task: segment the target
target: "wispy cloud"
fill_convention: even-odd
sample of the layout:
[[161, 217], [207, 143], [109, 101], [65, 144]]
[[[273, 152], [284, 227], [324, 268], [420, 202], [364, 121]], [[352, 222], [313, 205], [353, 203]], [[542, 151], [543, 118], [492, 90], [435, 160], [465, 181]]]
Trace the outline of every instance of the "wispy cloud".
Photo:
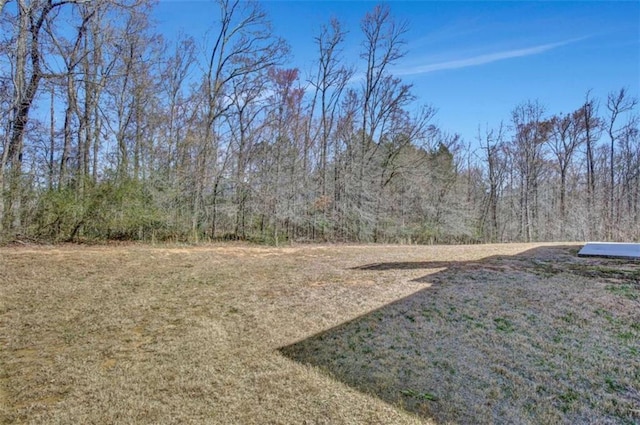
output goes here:
[[554, 43], [550, 43], [526, 48], [509, 50], [480, 55], [468, 58], [447, 61], [421, 65], [397, 70], [395, 74], [402, 75], [416, 75], [445, 70], [456, 69], [477, 66], [508, 59], [530, 56], [540, 54], [584, 39], [587, 37], [581, 37]]

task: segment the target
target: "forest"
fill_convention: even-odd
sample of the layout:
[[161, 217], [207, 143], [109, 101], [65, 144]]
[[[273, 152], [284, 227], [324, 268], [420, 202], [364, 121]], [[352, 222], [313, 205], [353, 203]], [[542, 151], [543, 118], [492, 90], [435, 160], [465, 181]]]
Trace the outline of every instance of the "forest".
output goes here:
[[416, 98], [412, 86], [391, 71], [406, 54], [408, 23], [397, 20], [388, 5], [373, 6], [357, 28], [349, 28], [349, 36], [360, 39], [360, 55], [352, 64], [343, 53], [348, 31], [337, 17], [325, 23], [315, 37], [315, 71], [309, 76], [287, 65], [290, 52], [287, 42], [272, 31], [269, 18], [258, 1], [218, 0], [211, 21], [211, 43], [202, 47], [189, 35], [169, 41], [160, 36], [150, 15], [155, 5], [151, 0], [0, 0], [0, 224], [0, 242], [25, 241], [49, 242], [117, 240], [191, 242], [222, 240], [244, 240], [277, 245], [294, 242], [337, 242], [422, 244], [576, 240], [639, 241], [640, 237], [640, 123], [636, 101], [627, 88], [614, 87], [605, 98], [595, 98], [589, 88], [570, 114], [548, 111], [540, 101], [524, 99], [495, 127], [480, 126], [476, 140], [465, 140], [436, 126], [437, 106]]

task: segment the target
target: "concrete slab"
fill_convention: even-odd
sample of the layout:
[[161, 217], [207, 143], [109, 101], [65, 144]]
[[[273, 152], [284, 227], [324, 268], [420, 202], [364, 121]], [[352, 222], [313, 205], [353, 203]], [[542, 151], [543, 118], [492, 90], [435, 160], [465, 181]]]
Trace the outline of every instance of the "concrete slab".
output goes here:
[[589, 242], [578, 253], [579, 256], [589, 256], [613, 258], [619, 258], [640, 260], [640, 243], [620, 243], [598, 242]]

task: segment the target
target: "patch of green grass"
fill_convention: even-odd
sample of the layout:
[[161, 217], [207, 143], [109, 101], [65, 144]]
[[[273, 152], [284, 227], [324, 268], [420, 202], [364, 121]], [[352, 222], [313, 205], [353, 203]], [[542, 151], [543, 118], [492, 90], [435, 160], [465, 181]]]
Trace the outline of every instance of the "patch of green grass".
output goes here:
[[566, 413], [570, 410], [572, 406], [579, 398], [579, 393], [570, 388], [558, 397], [563, 403], [561, 410]]
[[505, 318], [501, 317], [496, 317], [498, 318], [494, 318], [494, 322], [496, 329], [496, 330], [507, 333], [511, 333], [515, 331], [515, 329], [513, 323], [509, 320]]
[[412, 389], [407, 389], [405, 390], [401, 390], [400, 393], [406, 396], [411, 397], [422, 400], [433, 401], [437, 401], [438, 399], [436, 396], [430, 393], [426, 392], [422, 392], [422, 393]]
[[434, 307], [427, 307], [422, 310], [422, 316], [429, 320], [431, 320], [435, 318], [436, 317], [440, 317], [443, 315], [442, 314], [438, 308]]
[[608, 375], [605, 379], [605, 383], [607, 386], [607, 391], [611, 392], [612, 393], [617, 393], [623, 390], [624, 388], [623, 386], [618, 383], [615, 379], [609, 376]]
[[630, 331], [625, 331], [627, 332], [621, 332], [617, 334], [617, 337], [623, 341], [626, 342], [632, 341], [632, 340], [636, 339], [636, 337], [634, 333]]
[[[631, 282], [640, 280], [640, 268], [633, 267], [632, 269], [624, 268], [621, 266], [625, 263], [618, 263], [618, 266], [591, 265], [573, 264], [567, 266], [568, 270], [575, 274], [587, 277], [593, 278], [616, 279], [629, 281]], [[614, 265], [617, 264], [613, 260]]]
[[471, 315], [463, 313], [461, 316], [462, 321], [463, 320], [469, 325], [476, 328], [486, 329], [486, 326], [477, 318]]
[[534, 265], [533, 269], [533, 273], [538, 276], [547, 278], [553, 276], [559, 272], [553, 265], [545, 262], [537, 262], [537, 261], [532, 264]]
[[568, 324], [575, 324], [576, 322], [576, 315], [574, 312], [570, 312], [560, 317], [560, 319]]
[[640, 293], [639, 289], [637, 285], [629, 284], [617, 284], [615, 285], [609, 285], [605, 288], [614, 294], [632, 300], [638, 300], [640, 297]]
[[451, 375], [455, 375], [456, 374], [456, 370], [455, 369], [449, 362], [445, 360], [441, 360], [441, 361], [436, 360], [432, 362], [434, 366], [439, 368], [447, 372]]

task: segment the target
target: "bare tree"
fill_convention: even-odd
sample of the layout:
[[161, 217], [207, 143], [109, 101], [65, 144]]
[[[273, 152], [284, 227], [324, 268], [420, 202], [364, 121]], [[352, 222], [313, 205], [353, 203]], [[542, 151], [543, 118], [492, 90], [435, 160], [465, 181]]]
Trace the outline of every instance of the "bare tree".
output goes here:
[[[13, 232], [19, 232], [21, 228], [21, 179], [24, 143], [25, 134], [32, 107], [41, 82], [45, 76], [45, 71], [43, 66], [45, 46], [42, 37], [46, 21], [52, 16], [63, 6], [76, 3], [74, 0], [44, 1], [17, 0], [16, 15], [11, 17], [14, 45], [12, 67], [12, 99], [10, 113], [8, 135], [5, 152], [7, 157], [2, 164], [4, 169], [0, 171], [0, 187], [5, 187], [4, 177], [9, 177], [8, 189], [0, 219], [3, 227]], [[0, 9], [4, 14], [4, 1]], [[6, 165], [10, 166], [9, 171], [6, 175]]]
[[529, 243], [537, 238], [538, 222], [538, 184], [544, 163], [542, 147], [549, 134], [551, 126], [543, 119], [544, 107], [537, 102], [529, 101], [516, 107], [512, 113], [512, 119], [515, 130], [512, 146], [515, 163], [520, 179], [520, 208], [519, 212], [520, 222], [520, 236]]
[[[504, 182], [506, 171], [506, 163], [504, 155], [504, 128], [502, 122], [497, 130], [487, 130], [483, 138], [479, 137], [480, 145], [484, 153], [484, 161], [486, 162], [489, 190], [487, 202], [489, 221], [489, 242], [497, 242], [499, 234], [498, 211], [500, 192], [501, 187]], [[485, 221], [483, 217], [482, 222]]]
[[402, 84], [401, 80], [392, 76], [389, 72], [389, 67], [405, 55], [404, 47], [406, 43], [403, 38], [408, 28], [407, 22], [397, 22], [392, 16], [388, 6], [377, 5], [371, 11], [366, 14], [361, 23], [361, 29], [364, 36], [363, 47], [361, 58], [366, 61], [366, 65], [361, 97], [362, 111], [358, 186], [358, 204], [359, 214], [362, 218], [358, 223], [358, 239], [362, 240], [366, 238], [365, 227], [366, 216], [365, 212], [366, 208], [365, 204], [367, 188], [365, 181], [365, 172], [368, 162], [374, 155], [377, 147], [376, 138], [379, 140], [385, 126], [395, 114], [414, 99], [410, 91], [411, 86]]
[[291, 239], [295, 228], [297, 203], [303, 188], [300, 172], [304, 170], [299, 164], [303, 162], [304, 148], [300, 142], [304, 142], [303, 128], [299, 125], [302, 123], [302, 102], [304, 91], [298, 84], [298, 69], [279, 69], [275, 68], [269, 71], [269, 77], [272, 83], [273, 93], [270, 99], [271, 103], [268, 118], [272, 142], [270, 147], [273, 155], [272, 164], [271, 190], [272, 210], [273, 215], [272, 228], [272, 238], [277, 245], [283, 237], [283, 226], [286, 237]]
[[348, 89], [341, 102], [339, 114], [336, 125], [334, 147], [334, 157], [333, 188], [334, 196], [333, 203], [334, 237], [344, 240], [354, 239], [357, 234], [357, 223], [353, 223], [353, 212], [359, 196], [357, 192], [357, 158], [359, 150], [359, 136], [356, 129], [360, 104], [359, 96], [354, 89]]
[[[218, 0], [220, 16], [216, 26], [213, 45], [210, 49], [202, 88], [205, 96], [204, 109], [204, 137], [199, 147], [193, 210], [192, 231], [197, 234], [202, 208], [202, 197], [207, 179], [207, 175], [212, 175], [213, 187], [218, 187], [222, 172], [219, 161], [219, 140], [215, 131], [218, 122], [233, 105], [229, 97], [232, 91], [230, 84], [233, 80], [247, 75], [261, 72], [280, 63], [289, 51], [284, 41], [274, 36], [271, 31], [270, 23], [265, 13], [256, 1]], [[212, 208], [215, 212], [219, 193], [215, 189], [212, 195]], [[215, 234], [215, 218], [212, 222], [211, 234]]]
[[602, 127], [602, 122], [598, 115], [598, 102], [591, 98], [590, 91], [586, 94], [585, 102], [582, 107], [582, 111], [581, 115], [583, 119], [584, 139], [586, 154], [587, 206], [587, 235], [589, 239], [595, 237], [595, 226], [594, 228], [595, 218], [594, 203], [596, 192], [595, 155], [594, 157], [595, 145], [600, 136]]
[[561, 234], [565, 238], [566, 210], [567, 174], [575, 152], [584, 141], [584, 120], [582, 116], [583, 109], [580, 109], [570, 114], [562, 116], [555, 116], [550, 119], [551, 130], [550, 137], [547, 144], [555, 158], [560, 176], [560, 195], [559, 214]]
[[607, 129], [607, 134], [610, 140], [609, 161], [609, 198], [608, 225], [607, 236], [610, 240], [613, 236], [613, 229], [615, 225], [615, 205], [614, 201], [615, 193], [615, 145], [621, 133], [624, 133], [624, 128], [617, 128], [617, 122], [620, 116], [626, 112], [631, 111], [637, 104], [637, 99], [629, 97], [625, 88], [621, 88], [617, 93], [609, 93], [607, 97], [607, 109], [609, 113]]
[[161, 80], [160, 84], [164, 97], [164, 107], [169, 118], [162, 124], [166, 126], [167, 138], [164, 148], [165, 156], [162, 168], [175, 169], [177, 165], [178, 148], [182, 140], [184, 128], [188, 124], [184, 121], [187, 114], [186, 109], [190, 104], [190, 96], [185, 94], [188, 77], [195, 65], [195, 44], [193, 38], [180, 35], [174, 46], [171, 54], [167, 59], [166, 64], [161, 72]]
[[246, 75], [233, 81], [233, 93], [232, 97], [233, 107], [232, 113], [228, 114], [227, 119], [234, 147], [235, 161], [234, 179], [236, 212], [235, 217], [234, 236], [238, 239], [245, 239], [247, 235], [247, 217], [249, 206], [249, 199], [251, 192], [250, 176], [248, 174], [250, 165], [253, 161], [254, 147], [260, 136], [260, 131], [263, 127], [259, 122], [259, 118], [264, 114], [267, 104], [263, 99], [267, 89], [266, 77], [261, 73], [254, 75]]
[[[84, 40], [90, 20], [95, 15], [95, 10], [89, 10], [80, 6], [78, 8], [81, 14], [81, 21], [73, 38], [68, 39], [56, 33], [55, 20], [50, 17], [45, 21], [44, 30], [51, 41], [57, 55], [63, 59], [64, 67], [60, 76], [64, 81], [63, 85], [66, 89], [66, 104], [63, 128], [63, 145], [58, 173], [58, 187], [63, 187], [67, 182], [67, 169], [71, 158], [72, 138], [72, 124], [74, 117], [81, 118], [78, 102], [78, 89], [76, 85], [78, 72], [78, 68], [82, 61], [84, 55], [82, 49], [86, 45]], [[55, 69], [51, 71], [52, 73], [56, 73]], [[80, 143], [80, 136], [77, 141]], [[80, 119], [80, 124], [84, 123]]]
[[315, 105], [315, 101], [319, 96], [320, 108], [320, 123], [319, 130], [321, 139], [320, 144], [320, 158], [321, 196], [325, 196], [327, 192], [327, 183], [330, 137], [334, 127], [335, 115], [342, 93], [354, 71], [341, 64], [340, 51], [341, 45], [344, 41], [346, 33], [337, 19], [332, 18], [329, 26], [323, 26], [321, 32], [315, 39], [318, 49], [318, 70], [315, 79], [311, 83], [315, 89], [314, 99], [311, 105]]
[[[150, 55], [150, 46], [153, 46], [152, 37], [148, 32], [149, 23], [146, 13], [134, 13], [128, 14], [113, 47], [116, 59], [113, 64], [114, 74], [109, 80], [106, 89], [109, 99], [109, 108], [104, 111], [107, 116], [105, 123], [115, 138], [117, 150], [116, 174], [118, 179], [125, 181], [130, 178], [136, 178], [139, 171], [141, 132], [142, 120], [140, 116], [144, 102], [148, 101], [153, 95], [154, 90], [148, 90], [151, 78], [149, 66], [151, 61]], [[114, 117], [110, 116], [109, 110], [114, 110]]]
[[[617, 238], [624, 239], [637, 240], [640, 234], [640, 130], [638, 126], [640, 123], [640, 117], [637, 115], [632, 115], [628, 120], [618, 138], [618, 157], [620, 180], [620, 193], [618, 201], [618, 215], [617, 222], [619, 222], [621, 231]], [[623, 228], [626, 232], [622, 232]]]
[[[424, 161], [420, 161], [420, 157], [414, 160], [401, 155], [413, 146], [423, 147], [428, 144], [427, 139], [433, 135], [435, 127], [430, 123], [436, 113], [436, 109], [430, 106], [424, 106], [412, 117], [403, 110], [395, 110], [389, 123], [385, 123], [384, 132], [379, 139], [376, 160], [376, 168], [378, 169], [377, 186], [373, 188], [376, 200], [375, 204], [373, 240], [377, 242], [380, 235], [380, 222], [383, 206], [383, 200], [391, 198], [384, 192], [393, 181], [410, 168], [424, 166]], [[445, 145], [454, 145], [459, 138], [455, 135], [452, 139], [439, 141]]]
[[[320, 117], [316, 135], [320, 136], [319, 151], [319, 196], [315, 202], [320, 207], [323, 218], [320, 231], [323, 238], [326, 231], [327, 218], [329, 167], [332, 136], [335, 126], [337, 109], [344, 90], [355, 71], [341, 63], [341, 46], [344, 42], [346, 34], [337, 18], [332, 18], [329, 25], [323, 25], [320, 34], [314, 39], [318, 49], [318, 68], [315, 77], [310, 83], [315, 88], [311, 106], [311, 116], [313, 116], [316, 105], [319, 101]], [[313, 122], [310, 118], [307, 133], [308, 140], [312, 142], [317, 138], [311, 134]], [[312, 228], [314, 233], [316, 227], [314, 222]]]

